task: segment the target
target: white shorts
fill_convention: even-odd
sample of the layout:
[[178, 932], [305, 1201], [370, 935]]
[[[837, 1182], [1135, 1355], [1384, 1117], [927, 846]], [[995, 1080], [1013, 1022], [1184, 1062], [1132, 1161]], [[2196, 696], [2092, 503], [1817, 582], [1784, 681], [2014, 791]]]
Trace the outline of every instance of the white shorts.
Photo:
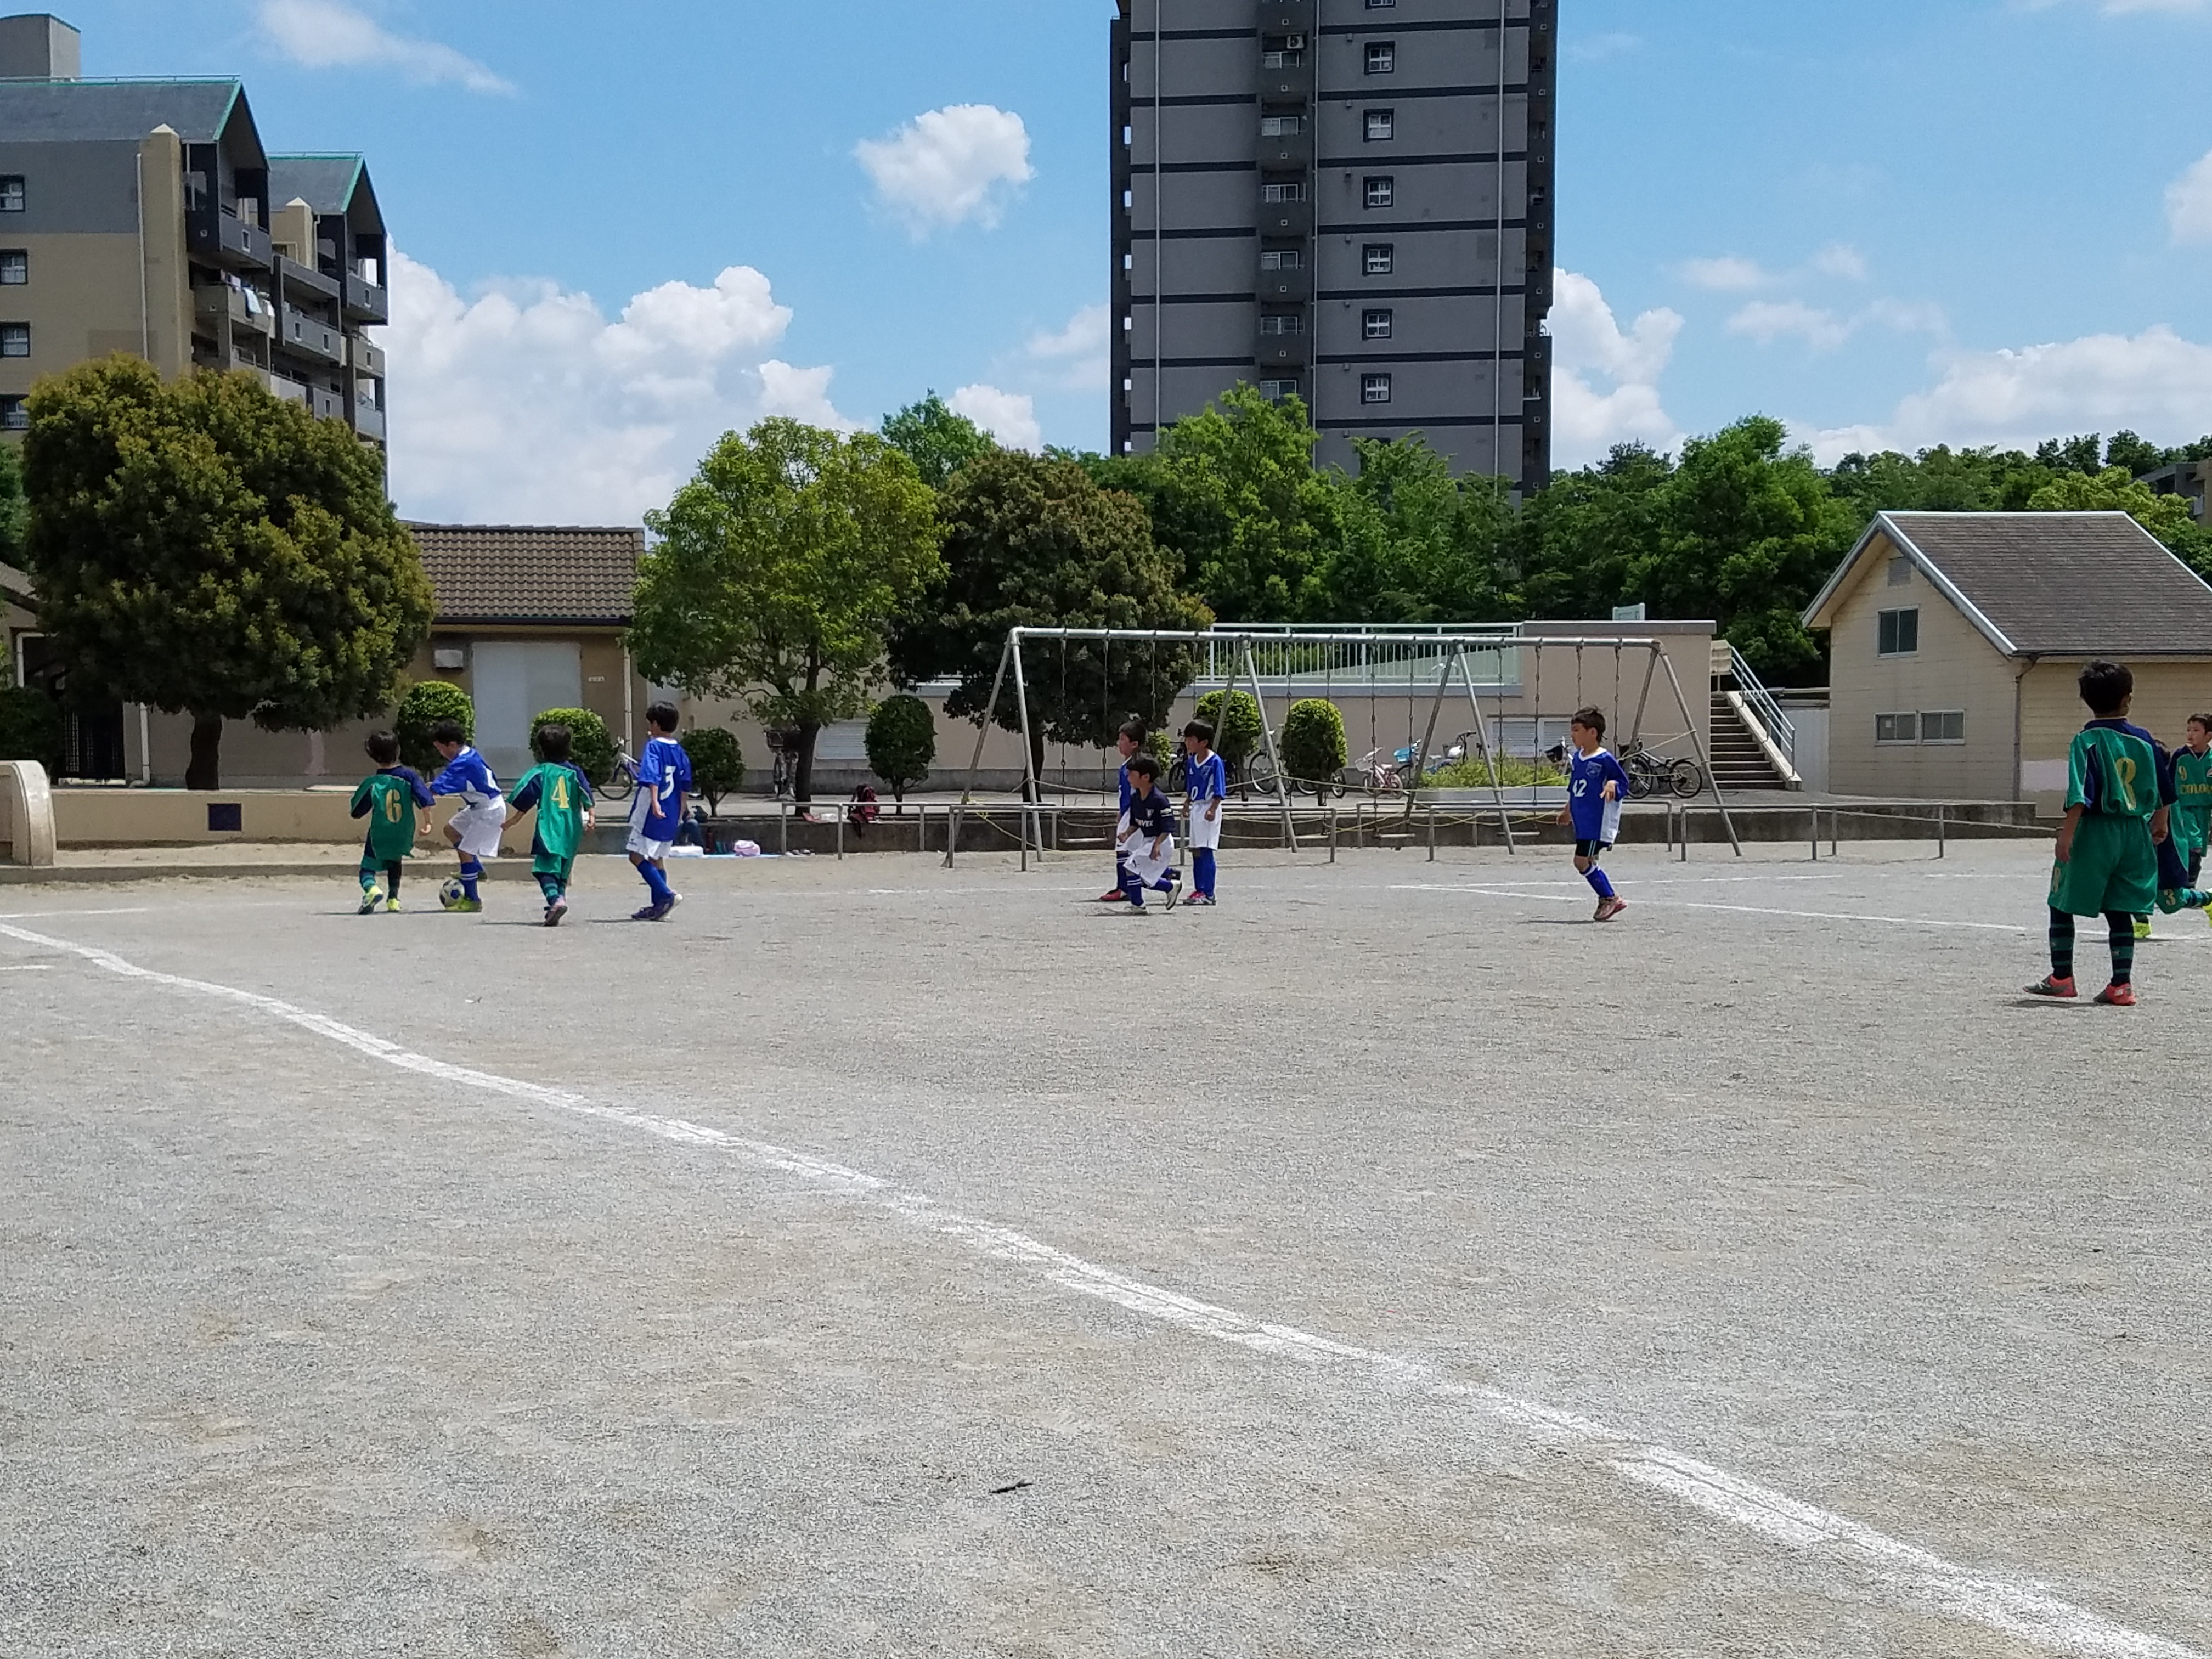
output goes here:
[[1135, 837], [1128, 843], [1126, 856], [1126, 868], [1146, 887], [1151, 887], [1176, 866], [1175, 840], [1171, 835], [1162, 841], [1160, 856], [1156, 859], [1151, 855], [1152, 838], [1142, 836]]
[[458, 837], [458, 849], [462, 854], [480, 860], [498, 858], [506, 812], [503, 800], [495, 799], [492, 801], [464, 806], [451, 820], [451, 826]]
[[665, 860], [674, 844], [672, 841], [656, 841], [649, 839], [642, 827], [633, 826], [626, 843], [626, 852], [654, 862]]
[[1202, 799], [1193, 798], [1188, 800], [1188, 846], [1194, 850], [1218, 850], [1220, 846], [1225, 805], [1222, 805], [1220, 812], [1209, 823], [1206, 816], [1208, 808], [1217, 803], [1211, 798]]

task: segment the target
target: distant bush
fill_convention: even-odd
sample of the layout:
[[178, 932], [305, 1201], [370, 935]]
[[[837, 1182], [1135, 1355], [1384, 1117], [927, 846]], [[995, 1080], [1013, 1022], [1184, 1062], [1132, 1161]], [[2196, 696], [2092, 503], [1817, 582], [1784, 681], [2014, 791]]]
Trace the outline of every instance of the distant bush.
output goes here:
[[0, 688], [0, 761], [26, 760], [40, 763], [51, 778], [58, 777], [65, 759], [62, 714], [57, 701], [46, 690], [36, 688]]
[[407, 691], [395, 715], [393, 728], [400, 743], [402, 762], [416, 770], [428, 775], [441, 767], [444, 760], [431, 745], [428, 732], [433, 724], [447, 719], [457, 722], [472, 744], [474, 737], [474, 710], [472, 702], [459, 687], [447, 682], [432, 680], [418, 683]]
[[1324, 699], [1305, 699], [1294, 704], [1286, 716], [1279, 738], [1284, 766], [1291, 777], [1310, 784], [1329, 781], [1349, 763], [1348, 742], [1341, 712], [1334, 703]]
[[1218, 690], [1199, 700], [1194, 717], [1214, 727], [1214, 748], [1232, 768], [1239, 766], [1261, 746], [1264, 734], [1261, 709], [1252, 695], [1239, 690], [1229, 702], [1227, 718], [1222, 716], [1224, 692]]
[[902, 805], [904, 788], [926, 781], [936, 757], [936, 737], [933, 716], [927, 702], [911, 695], [898, 695], [883, 701], [871, 714], [865, 733], [865, 747], [872, 770], [890, 786], [896, 802]]
[[[1478, 756], [1472, 756], [1432, 772], [1419, 781], [1416, 788], [1493, 788], [1491, 768]], [[1505, 756], [1498, 762], [1500, 779], [1503, 787], [1555, 787], [1565, 784], [1565, 775], [1546, 761], [1534, 762]]]
[[534, 761], [544, 762], [538, 738], [538, 728], [550, 724], [568, 726], [571, 739], [570, 762], [584, 773], [594, 789], [602, 787], [613, 774], [615, 764], [615, 744], [604, 720], [594, 712], [580, 708], [551, 708], [538, 713], [530, 722], [530, 750]]
[[744, 775], [744, 765], [740, 744], [735, 734], [725, 726], [697, 727], [684, 734], [679, 741], [690, 761], [695, 789], [706, 799], [709, 813], [718, 815], [720, 799], [742, 789]]

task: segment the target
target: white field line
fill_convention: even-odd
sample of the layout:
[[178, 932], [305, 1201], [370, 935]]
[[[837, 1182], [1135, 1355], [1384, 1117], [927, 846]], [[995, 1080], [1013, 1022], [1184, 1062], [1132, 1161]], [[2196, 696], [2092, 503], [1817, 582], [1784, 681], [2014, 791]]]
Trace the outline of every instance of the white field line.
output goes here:
[[151, 914], [151, 906], [124, 908], [106, 908], [21, 913], [0, 913], [0, 921], [60, 919], [82, 916], [107, 916]]
[[18, 972], [51, 971], [55, 964], [46, 963], [32, 963], [0, 966], [0, 973]]
[[863, 1200], [995, 1260], [1024, 1265], [1068, 1290], [1100, 1298], [1141, 1316], [1261, 1354], [1341, 1364], [1426, 1397], [1463, 1404], [1547, 1443], [1580, 1443], [1599, 1451], [1619, 1475], [1826, 1567], [1848, 1570], [1870, 1579], [1885, 1598], [2014, 1636], [2051, 1652], [2085, 1659], [2212, 1659], [2194, 1649], [2112, 1621], [2029, 1583], [1980, 1573], [1780, 1492], [1593, 1421], [1491, 1387], [1455, 1383], [1424, 1363], [1259, 1320], [1114, 1271], [1000, 1224], [955, 1212], [878, 1177], [798, 1152], [690, 1121], [599, 1103], [558, 1089], [436, 1060], [323, 1015], [258, 993], [146, 969], [106, 951], [0, 923], [0, 935], [72, 955], [123, 978], [211, 998], [270, 1016], [397, 1068], [587, 1118], [619, 1124], [678, 1145], [729, 1151], [763, 1168]]
[[[2031, 930], [2018, 925], [1891, 916], [1855, 913], [1829, 913], [1676, 900], [1631, 898], [1631, 908], [1663, 908], [1799, 919], [1881, 924], [1897, 927], [1990, 931], [2025, 937]], [[1406, 884], [1392, 888], [1394, 891], [1455, 893], [1468, 896], [1543, 902], [1582, 904], [1589, 901], [1578, 895], [1557, 896], [1528, 888], [1492, 885]]]

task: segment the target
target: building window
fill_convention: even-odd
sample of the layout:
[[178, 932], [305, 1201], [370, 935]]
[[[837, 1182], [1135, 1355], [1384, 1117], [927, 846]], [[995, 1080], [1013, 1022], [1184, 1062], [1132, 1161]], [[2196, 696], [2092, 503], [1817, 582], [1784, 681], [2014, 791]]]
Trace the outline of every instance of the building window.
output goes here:
[[1304, 319], [1303, 312], [1265, 314], [1261, 318], [1260, 331], [1263, 336], [1302, 335], [1304, 331]]
[[1392, 377], [1386, 374], [1363, 375], [1361, 382], [1362, 403], [1368, 404], [1389, 404], [1392, 399]]
[[0, 396], [0, 431], [26, 431], [30, 424], [27, 397], [21, 395]]
[[1916, 608], [1880, 611], [1878, 621], [1878, 655], [1884, 657], [1917, 654], [1919, 611]]
[[1268, 379], [1261, 380], [1259, 389], [1263, 398], [1271, 402], [1279, 402], [1299, 397], [1299, 383], [1294, 379]]
[[1273, 204], [1303, 202], [1307, 199], [1307, 185], [1302, 182], [1267, 183], [1262, 185], [1262, 199], [1264, 204]]
[[1916, 713], [1878, 714], [1875, 717], [1875, 740], [1878, 744], [1911, 744], [1918, 741], [1918, 717]]
[[1395, 73], [1395, 42], [1372, 42], [1365, 47], [1365, 73], [1371, 75]]
[[1264, 270], [1297, 270], [1303, 267], [1303, 253], [1301, 249], [1265, 249], [1261, 255], [1261, 268]]
[[28, 283], [28, 258], [27, 250], [0, 250], [0, 285], [23, 285]]
[[1365, 9], [1379, 9], [1395, 7], [1397, 0], [1365, 0]]
[[1269, 70], [1299, 67], [1304, 64], [1305, 37], [1302, 34], [1264, 36], [1262, 43], [1262, 68]]
[[21, 212], [26, 210], [27, 202], [26, 183], [23, 176], [18, 175], [0, 176], [0, 212]]
[[1965, 742], [1965, 713], [1961, 711], [1923, 712], [1919, 715], [1920, 741], [1930, 744], [1956, 744]]
[[1395, 200], [1395, 178], [1390, 176], [1369, 176], [1364, 179], [1364, 203], [1367, 209], [1386, 209], [1393, 206]]
[[1389, 109], [1371, 109], [1364, 112], [1364, 125], [1365, 142], [1382, 142], [1393, 139], [1395, 125], [1395, 112]]
[[1388, 340], [1393, 337], [1394, 313], [1388, 309], [1371, 309], [1364, 312], [1363, 317], [1363, 337], [1369, 340]]
[[1263, 116], [1261, 121], [1261, 136], [1267, 137], [1279, 137], [1298, 135], [1304, 129], [1304, 117], [1299, 114]]
[[0, 358], [28, 358], [32, 354], [31, 325], [27, 323], [0, 323]]
[[1388, 275], [1393, 273], [1395, 264], [1395, 246], [1389, 244], [1370, 244], [1364, 246], [1363, 261], [1364, 274], [1370, 276]]

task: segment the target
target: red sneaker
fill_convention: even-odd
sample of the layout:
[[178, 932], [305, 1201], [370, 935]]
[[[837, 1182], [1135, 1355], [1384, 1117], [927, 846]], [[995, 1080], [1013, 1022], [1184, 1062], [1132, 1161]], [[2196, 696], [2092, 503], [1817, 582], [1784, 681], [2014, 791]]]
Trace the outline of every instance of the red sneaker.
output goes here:
[[2093, 1000], [2097, 1003], [2109, 1006], [2130, 1007], [2137, 1005], [2131, 984], [2113, 983], [2109, 985]]
[[1607, 922], [1616, 918], [1627, 908], [1626, 902], [1617, 896], [1605, 900], [1599, 905], [1595, 914], [1594, 920], [1598, 922]]
[[2079, 996], [2075, 980], [2070, 976], [2061, 978], [2052, 975], [2025, 988], [2028, 995], [2061, 1000], [2075, 1000]]
[[1104, 903], [1126, 901], [1127, 896], [1124, 890], [1118, 887], [1098, 896], [1094, 902]]

